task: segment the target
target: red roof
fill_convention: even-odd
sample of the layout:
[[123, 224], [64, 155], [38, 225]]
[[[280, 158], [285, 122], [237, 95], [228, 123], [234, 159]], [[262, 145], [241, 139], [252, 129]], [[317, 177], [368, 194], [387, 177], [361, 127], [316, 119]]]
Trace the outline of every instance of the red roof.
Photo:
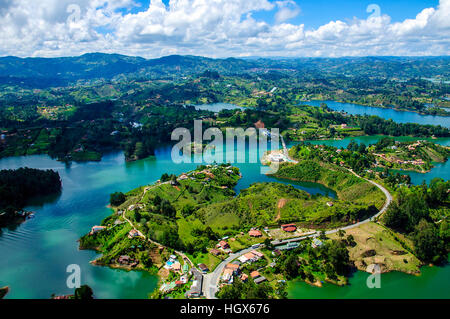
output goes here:
[[281, 227], [284, 231], [289, 232], [294, 232], [297, 228], [298, 227], [294, 224], [283, 224], [285, 225], [281, 225]]
[[227, 242], [222, 240], [222, 241], [219, 242], [219, 245], [223, 248], [227, 247], [228, 245], [228, 243]]
[[258, 237], [262, 236], [262, 233], [258, 230], [250, 230], [249, 233], [250, 236], [254, 237]]
[[250, 276], [253, 278], [259, 277], [260, 275], [260, 273], [258, 271], [254, 271], [250, 273]]
[[297, 227], [295, 226], [286, 226], [288, 227], [284, 227], [283, 230], [287, 232], [292, 232], [296, 231]]

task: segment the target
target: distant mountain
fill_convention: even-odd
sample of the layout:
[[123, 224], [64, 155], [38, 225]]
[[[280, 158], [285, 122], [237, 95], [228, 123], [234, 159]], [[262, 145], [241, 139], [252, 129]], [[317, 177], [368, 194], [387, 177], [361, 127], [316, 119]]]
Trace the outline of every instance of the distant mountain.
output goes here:
[[147, 79], [170, 78], [192, 74], [199, 74], [207, 70], [216, 71], [224, 75], [250, 73], [287, 72], [291, 75], [318, 78], [326, 76], [377, 77], [402, 77], [406, 78], [417, 77], [435, 77], [450, 78], [450, 57], [359, 57], [337, 58], [283, 58], [269, 59], [265, 58], [245, 59], [230, 58], [224, 59], [214, 59], [205, 57], [172, 55], [155, 59], [147, 59], [116, 54], [90, 53], [75, 57], [47, 58], [21, 58], [9, 56], [0, 58], [0, 84], [9, 84], [35, 87], [64, 86], [80, 80], [110, 79]]

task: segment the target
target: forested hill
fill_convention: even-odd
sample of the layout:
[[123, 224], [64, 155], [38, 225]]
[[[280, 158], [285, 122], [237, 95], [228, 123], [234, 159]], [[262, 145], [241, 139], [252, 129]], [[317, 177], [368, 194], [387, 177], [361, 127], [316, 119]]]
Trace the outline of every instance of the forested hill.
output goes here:
[[21, 168], [14, 170], [0, 170], [0, 213], [3, 212], [11, 213], [24, 207], [30, 199], [36, 196], [43, 196], [53, 194], [60, 192], [62, 186], [59, 174], [52, 170], [43, 170], [28, 168]]
[[247, 74], [272, 72], [292, 76], [308, 78], [339, 77], [359, 77], [388, 78], [395, 77], [405, 79], [420, 77], [450, 79], [450, 57], [368, 57], [334, 58], [254, 59], [239, 59], [235, 58], [215, 59], [193, 56], [183, 56], [175, 55], [152, 59], [147, 59], [116, 54], [90, 53], [75, 57], [47, 58], [32, 58], [4, 57], [0, 58], [0, 84], [5, 84], [35, 87], [66, 86], [81, 80], [110, 79], [141, 79], [172, 78], [201, 73], [209, 70], [218, 72], [223, 75]]

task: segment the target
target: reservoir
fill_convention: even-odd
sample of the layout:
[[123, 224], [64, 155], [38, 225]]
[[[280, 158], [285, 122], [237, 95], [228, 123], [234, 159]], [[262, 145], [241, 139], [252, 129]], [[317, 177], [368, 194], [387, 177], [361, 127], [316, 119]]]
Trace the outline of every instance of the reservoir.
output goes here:
[[395, 122], [400, 123], [415, 123], [424, 124], [439, 125], [450, 128], [450, 117], [441, 116], [423, 115], [418, 113], [407, 111], [401, 111], [393, 109], [360, 105], [351, 103], [344, 103], [333, 101], [319, 101], [315, 100], [313, 101], [301, 102], [301, 104], [316, 106], [320, 106], [321, 103], [325, 103], [331, 109], [338, 111], [343, 111], [355, 115], [375, 115], [385, 119], [391, 119]]
[[[110, 215], [112, 211], [107, 208], [110, 194], [117, 191], [126, 192], [139, 186], [151, 184], [158, 180], [163, 173], [178, 174], [194, 169], [199, 164], [191, 163], [175, 164], [171, 158], [171, 146], [157, 148], [155, 157], [127, 163], [122, 152], [107, 153], [100, 162], [76, 163], [69, 165], [56, 161], [45, 155], [5, 158], [0, 160], [0, 169], [26, 167], [42, 169], [52, 169], [58, 171], [62, 179], [63, 187], [61, 196], [39, 199], [26, 209], [36, 211], [35, 217], [18, 226], [2, 230], [0, 237], [0, 286], [10, 286], [10, 292], [6, 298], [49, 298], [53, 293], [58, 295], [74, 293], [65, 285], [69, 274], [65, 271], [68, 265], [77, 264], [81, 269], [81, 283], [91, 285], [97, 298], [146, 298], [156, 287], [158, 278], [145, 272], [120, 270], [104, 267], [92, 266], [89, 262], [97, 257], [97, 252], [78, 250], [78, 238], [88, 232], [92, 226], [100, 223], [102, 219]], [[340, 287], [325, 284], [323, 288], [316, 288], [301, 282], [289, 283], [289, 296], [293, 298], [450, 298], [448, 287], [450, 279], [450, 267], [424, 267], [422, 275], [418, 277], [401, 273], [382, 274], [382, 288], [369, 290], [365, 284], [368, 273], [356, 272], [350, 280], [350, 286]], [[269, 182], [274, 181], [291, 184], [312, 194], [319, 194], [336, 197], [332, 191], [318, 184], [312, 183], [295, 183], [271, 178], [261, 173], [261, 165], [257, 163], [235, 164], [240, 169], [243, 176], [235, 188], [237, 192], [248, 187], [255, 182]], [[428, 174], [410, 173], [414, 183], [421, 183], [423, 179], [428, 181], [435, 177], [449, 178], [450, 167], [448, 163], [438, 164]], [[345, 148], [352, 138], [340, 140], [312, 141], [317, 144], [326, 144]], [[353, 138], [359, 143], [371, 144], [383, 137], [381, 136]], [[450, 139], [439, 139], [433, 141], [450, 146]], [[246, 148], [246, 155], [254, 150]], [[215, 107], [214, 111], [219, 111], [221, 107]], [[384, 112], [393, 110], [380, 109]]]
[[[109, 203], [109, 195], [116, 191], [126, 192], [139, 186], [153, 183], [160, 178], [163, 173], [179, 174], [196, 168], [200, 164], [190, 163], [174, 164], [171, 158], [171, 147], [161, 147], [156, 152], [156, 157], [127, 163], [122, 152], [116, 152], [105, 155], [101, 162], [75, 163], [69, 165], [53, 160], [46, 155], [38, 155], [0, 159], [0, 169], [8, 169], [24, 167], [43, 169], [52, 169], [58, 171], [62, 179], [63, 189], [59, 197], [40, 199], [26, 209], [36, 212], [35, 217], [13, 228], [3, 230], [0, 234], [0, 254], [7, 258], [0, 258], [0, 287], [10, 286], [7, 298], [49, 298], [54, 293], [58, 295], [74, 293], [66, 285], [67, 276], [66, 269], [68, 265], [77, 264], [81, 269], [81, 283], [91, 286], [97, 298], [146, 298], [156, 287], [158, 278], [145, 272], [117, 270], [106, 267], [93, 266], [89, 262], [97, 257], [96, 251], [78, 250], [78, 238], [89, 232], [92, 226], [100, 223], [102, 219], [110, 215], [112, 211], [106, 207]], [[235, 164], [240, 169], [243, 176], [236, 187], [237, 192], [248, 187], [255, 182], [289, 182], [272, 178], [260, 173], [261, 165], [257, 163]], [[310, 183], [293, 183], [294, 187], [304, 190], [312, 194], [320, 194], [335, 197], [335, 193], [320, 184]], [[246, 154], [250, 151], [247, 147]]]

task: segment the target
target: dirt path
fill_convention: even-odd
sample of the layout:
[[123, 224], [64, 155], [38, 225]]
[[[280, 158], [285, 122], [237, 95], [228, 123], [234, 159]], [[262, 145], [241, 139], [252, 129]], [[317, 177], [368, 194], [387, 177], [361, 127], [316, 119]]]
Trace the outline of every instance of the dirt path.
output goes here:
[[279, 200], [277, 204], [277, 215], [275, 219], [275, 221], [278, 221], [281, 217], [281, 210], [285, 205], [287, 203], [287, 199], [283, 198], [279, 199]]

